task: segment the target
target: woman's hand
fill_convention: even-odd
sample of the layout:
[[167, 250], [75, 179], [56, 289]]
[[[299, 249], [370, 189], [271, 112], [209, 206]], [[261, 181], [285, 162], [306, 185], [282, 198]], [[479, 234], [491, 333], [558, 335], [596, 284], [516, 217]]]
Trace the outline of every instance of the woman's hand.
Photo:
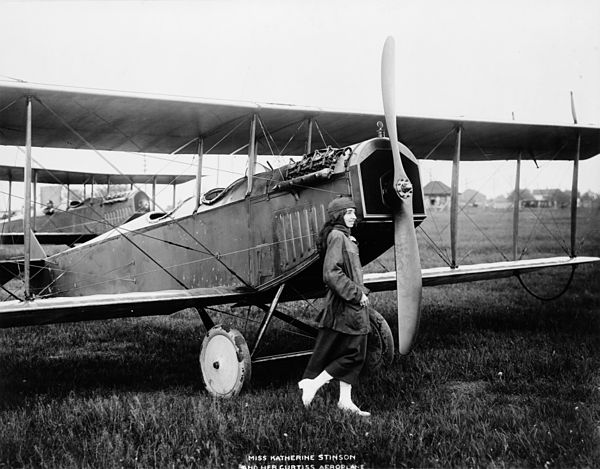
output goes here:
[[367, 307], [370, 303], [370, 301], [368, 297], [363, 292], [360, 302], [361, 307]]

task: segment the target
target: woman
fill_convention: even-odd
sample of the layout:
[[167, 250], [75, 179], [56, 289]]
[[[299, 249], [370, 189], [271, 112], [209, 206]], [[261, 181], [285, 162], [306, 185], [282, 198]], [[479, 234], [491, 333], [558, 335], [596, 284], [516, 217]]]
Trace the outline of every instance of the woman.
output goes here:
[[328, 206], [329, 221], [324, 225], [319, 237], [319, 251], [324, 258], [323, 269], [323, 279], [327, 287], [324, 307], [319, 325], [319, 331], [313, 352], [302, 379], [298, 384], [302, 392], [302, 399], [305, 406], [309, 406], [319, 388], [334, 378], [340, 382], [339, 408], [363, 416], [371, 416], [368, 412], [361, 411], [351, 399], [352, 386], [356, 385], [359, 374], [365, 362], [367, 345], [367, 335], [370, 329], [367, 307], [370, 303], [367, 295], [369, 291], [364, 287], [362, 272], [357, 245], [349, 232], [356, 222], [356, 207], [351, 198], [342, 197], [333, 200]]

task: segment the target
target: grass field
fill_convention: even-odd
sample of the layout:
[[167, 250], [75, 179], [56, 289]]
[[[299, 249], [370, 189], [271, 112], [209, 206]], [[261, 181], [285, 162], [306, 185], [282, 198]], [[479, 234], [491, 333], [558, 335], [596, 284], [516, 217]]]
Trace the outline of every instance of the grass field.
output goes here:
[[[252, 384], [233, 400], [215, 400], [204, 391], [197, 363], [200, 343], [205, 331], [198, 316], [190, 310], [167, 316], [0, 330], [0, 467], [287, 467], [422, 467], [600, 467], [600, 265], [580, 267], [568, 292], [553, 302], [543, 302], [527, 294], [514, 279], [425, 288], [420, 333], [413, 352], [378, 374], [365, 376], [355, 394], [355, 400], [374, 415], [369, 419], [356, 418], [336, 410], [337, 386], [329, 384], [308, 410], [303, 408], [296, 385], [305, 364], [304, 358], [254, 366]], [[472, 210], [461, 215], [459, 254], [461, 264], [511, 258], [511, 212]], [[561, 245], [568, 247], [569, 210], [522, 212], [519, 249], [527, 258], [563, 253]], [[578, 240], [579, 254], [600, 256], [600, 220], [597, 212], [581, 210]], [[559, 271], [527, 276], [525, 282], [544, 297], [562, 290], [570, 272]], [[263, 352], [308, 348], [311, 343], [281, 327], [270, 332]], [[447, 213], [439, 213], [426, 220], [426, 229], [437, 242], [449, 236]], [[395, 328], [393, 292], [373, 295], [374, 305]], [[423, 267], [442, 264], [427, 241], [420, 235]], [[252, 321], [234, 319], [225, 312], [219, 316], [242, 330], [251, 339], [256, 329]], [[367, 269], [377, 271], [394, 265], [389, 252]], [[310, 315], [302, 305], [289, 305], [301, 315]]]

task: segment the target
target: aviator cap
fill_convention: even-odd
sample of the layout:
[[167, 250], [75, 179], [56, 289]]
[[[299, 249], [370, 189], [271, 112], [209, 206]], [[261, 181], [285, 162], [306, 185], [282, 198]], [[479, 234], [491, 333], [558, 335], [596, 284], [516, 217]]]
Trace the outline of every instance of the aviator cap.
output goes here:
[[338, 212], [350, 208], [356, 209], [356, 205], [352, 199], [348, 197], [342, 197], [334, 199], [330, 202], [327, 208], [327, 211], [330, 216], [334, 215]]

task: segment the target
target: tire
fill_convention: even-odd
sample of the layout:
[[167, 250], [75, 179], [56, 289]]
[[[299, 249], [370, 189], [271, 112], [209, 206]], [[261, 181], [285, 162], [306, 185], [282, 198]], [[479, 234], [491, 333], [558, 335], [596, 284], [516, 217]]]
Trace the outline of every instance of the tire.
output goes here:
[[242, 334], [238, 330], [218, 325], [211, 328], [206, 335], [203, 341], [199, 358], [202, 374], [207, 391], [214, 396], [222, 398], [229, 398], [239, 394], [245, 383], [248, 383], [251, 377], [251, 358], [247, 344]]
[[363, 372], [368, 373], [374, 373], [391, 365], [394, 357], [394, 342], [391, 330], [385, 318], [373, 308], [369, 308], [369, 318], [371, 330], [368, 336], [367, 349], [367, 357], [363, 368]]

